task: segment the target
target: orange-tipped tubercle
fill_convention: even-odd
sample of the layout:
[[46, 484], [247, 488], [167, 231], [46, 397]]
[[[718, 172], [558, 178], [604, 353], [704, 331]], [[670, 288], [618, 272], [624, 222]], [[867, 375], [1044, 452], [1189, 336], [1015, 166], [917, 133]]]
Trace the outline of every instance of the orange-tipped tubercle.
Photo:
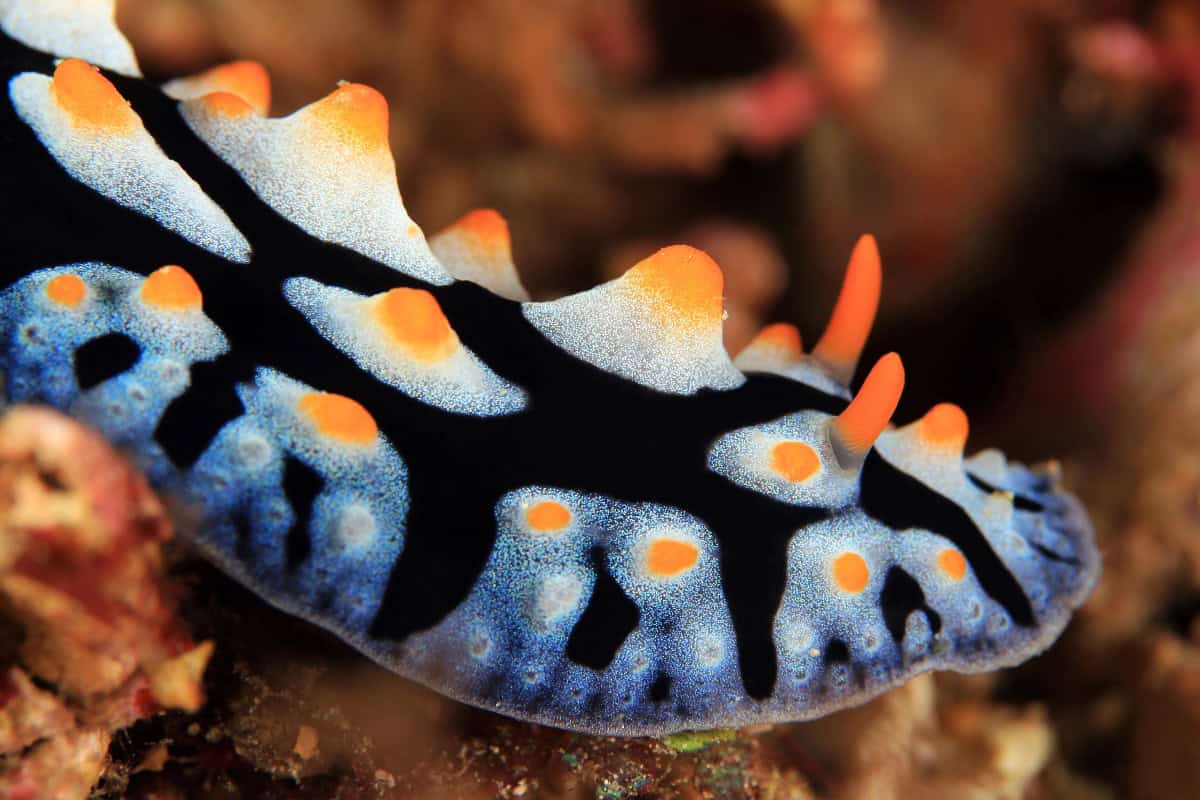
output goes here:
[[367, 85], [344, 82], [338, 88], [321, 100], [309, 107], [310, 113], [330, 132], [352, 147], [365, 153], [387, 152], [390, 156], [388, 148], [389, 114], [387, 101], [381, 93]]
[[53, 89], [58, 104], [68, 115], [72, 124], [107, 133], [125, 134], [134, 131], [140, 124], [140, 120], [129, 104], [110, 81], [96, 68], [79, 59], [67, 58], [58, 63], [53, 76]]
[[701, 250], [685, 245], [674, 245], [662, 249], [638, 263], [624, 274], [621, 280], [640, 294], [644, 304], [655, 312], [655, 316], [668, 328], [691, 329], [713, 326], [719, 330], [722, 323], [724, 274], [714, 260]]
[[803, 347], [802, 338], [799, 330], [795, 325], [780, 322], [768, 325], [760, 330], [750, 344], [757, 345], [771, 348], [789, 362], [799, 361], [803, 355]]
[[834, 378], [848, 385], [870, 332], [879, 303], [882, 277], [879, 252], [873, 235], [863, 235], [857, 242], [852, 252], [840, 294], [827, 327], [812, 352], [812, 356], [826, 368]]
[[940, 403], [929, 410], [917, 425], [917, 431], [922, 441], [928, 446], [961, 454], [965, 446], [969, 431], [968, 418], [961, 408], [951, 403]]

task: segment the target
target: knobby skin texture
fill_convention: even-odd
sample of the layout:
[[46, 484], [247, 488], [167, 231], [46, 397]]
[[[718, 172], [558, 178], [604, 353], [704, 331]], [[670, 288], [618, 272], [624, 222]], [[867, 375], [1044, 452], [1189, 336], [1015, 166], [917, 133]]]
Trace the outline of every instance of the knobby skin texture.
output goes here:
[[144, 82], [104, 0], [1, 1], [0, 210], [6, 220], [0, 274], [0, 362], [8, 401], [49, 403], [87, 422], [132, 454], [154, 484], [194, 512], [199, 549], [271, 603], [330, 629], [377, 661], [453, 697], [513, 716], [598, 734], [636, 735], [814, 717], [858, 703], [928, 668], [985, 671], [1017, 663], [1051, 644], [1095, 580], [1098, 562], [1086, 516], [1049, 469], [1030, 471], [990, 449], [963, 460], [968, 420], [948, 403], [903, 428], [888, 425], [905, 380], [898, 356], [881, 358], [853, 399], [847, 389], [879, 300], [880, 258], [868, 236], [855, 249], [829, 328], [808, 355], [792, 325], [770, 325], [734, 360], [721, 345], [723, 274], [705, 253], [683, 246], [664, 249], [611, 282], [557, 301], [530, 302], [510, 259], [506, 224], [494, 211], [478, 210], [429, 240], [404, 212], [387, 143], [387, 102], [371, 88], [349, 83], [286, 118], [265, 117], [270, 85], [260, 67], [243, 61], [159, 88]]

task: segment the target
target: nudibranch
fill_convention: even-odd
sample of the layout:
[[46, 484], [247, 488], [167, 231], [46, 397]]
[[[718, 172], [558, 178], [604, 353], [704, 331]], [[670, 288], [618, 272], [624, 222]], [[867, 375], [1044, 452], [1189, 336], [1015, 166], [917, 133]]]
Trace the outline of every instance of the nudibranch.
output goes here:
[[385, 98], [369, 87], [348, 83], [287, 117], [267, 117], [270, 87], [262, 67], [244, 61], [158, 87], [141, 80], [131, 49], [113, 23], [113, 0], [2, 0], [0, 10], [3, 259], [0, 268], [0, 361], [6, 401], [55, 405], [105, 433], [195, 519], [194, 543], [212, 562], [276, 606], [330, 630], [379, 663], [459, 700], [527, 720], [595, 734], [636, 735], [811, 718], [862, 702], [926, 669], [981, 671], [1013, 665], [1050, 646], [1095, 582], [1099, 563], [1086, 515], [1049, 468], [1027, 469], [992, 449], [964, 458], [969, 423], [960, 408], [945, 403], [905, 426], [890, 424], [905, 381], [900, 357], [888, 354], [871, 367], [856, 395], [847, 390], [876, 311], [881, 285], [880, 258], [869, 236], [856, 246], [828, 328], [807, 354], [793, 325], [771, 325], [734, 359], [722, 347], [722, 271], [706, 254], [686, 246], [664, 248], [612, 281], [561, 300], [531, 301], [513, 265], [506, 222], [494, 211], [476, 210], [430, 239], [408, 216], [397, 189]]

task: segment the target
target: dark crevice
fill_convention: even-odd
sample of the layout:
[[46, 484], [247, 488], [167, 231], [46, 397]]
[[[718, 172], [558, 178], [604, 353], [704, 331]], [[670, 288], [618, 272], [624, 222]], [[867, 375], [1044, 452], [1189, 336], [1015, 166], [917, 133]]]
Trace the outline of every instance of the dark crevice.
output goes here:
[[670, 676], [664, 672], [659, 672], [655, 678], [649, 689], [648, 696], [652, 703], [661, 703], [669, 699], [672, 682]]
[[571, 633], [567, 643], [566, 654], [572, 661], [598, 671], [606, 669], [627, 637], [638, 625], [640, 614], [638, 607], [628, 597], [608, 571], [605, 550], [595, 546], [589, 555], [597, 578], [588, 604]]
[[80, 389], [86, 391], [131, 369], [140, 359], [141, 347], [125, 334], [113, 332], [92, 339], [79, 346], [74, 354], [74, 368], [76, 379]]
[[[1036, 513], [1041, 513], [1045, 511], [1044, 505], [1037, 501], [1019, 494], [1013, 493], [1013, 506], [1018, 510]], [[998, 488], [967, 471], [966, 473], [969, 480], [974, 486], [989, 495], [997, 491]]]
[[1033, 548], [1044, 557], [1053, 561], [1079, 567], [1082, 563], [1076, 558], [1060, 554], [1045, 546], [1037, 543], [1032, 543]]
[[941, 630], [941, 619], [939, 614], [927, 605], [923, 591], [915, 578], [902, 568], [894, 566], [887, 573], [879, 602], [886, 626], [894, 641], [899, 644], [903, 638], [908, 617], [914, 611], [921, 611], [925, 613], [932, 631], [936, 633]]
[[289, 456], [285, 458], [282, 487], [293, 512], [293, 523], [287, 532], [285, 540], [286, 566], [289, 571], [293, 571], [309, 557], [312, 547], [310, 528], [313, 503], [322, 490], [324, 482], [321, 476], [310, 467], [293, 457]]
[[170, 460], [181, 469], [186, 469], [197, 461], [223, 426], [244, 413], [244, 407], [235, 390], [236, 373], [231, 373], [229, 359], [219, 360], [192, 365], [189, 389], [168, 405], [154, 433], [155, 439]]
[[830, 640], [824, 651], [824, 662], [827, 664], [850, 662], [850, 653], [846, 642], [837, 638]]

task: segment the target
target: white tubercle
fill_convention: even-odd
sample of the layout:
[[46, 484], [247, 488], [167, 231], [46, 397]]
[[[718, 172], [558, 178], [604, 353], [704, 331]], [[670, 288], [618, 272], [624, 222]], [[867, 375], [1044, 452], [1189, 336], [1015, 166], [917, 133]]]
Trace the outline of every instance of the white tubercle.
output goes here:
[[479, 416], [494, 416], [515, 413], [526, 405], [525, 392], [496, 374], [460, 341], [433, 295], [422, 289], [398, 288], [370, 297], [302, 278], [292, 278], [284, 284], [285, 297], [332, 344], [381, 381], [395, 387], [419, 401], [449, 412]]
[[253, 190], [278, 213], [314, 237], [355, 251], [408, 275], [435, 284], [448, 284], [453, 280], [431, 252], [419, 227], [408, 217], [397, 186], [394, 162], [388, 144], [388, 108], [383, 96], [371, 88], [356, 84], [343, 84], [330, 95], [283, 118], [269, 119], [256, 115], [251, 107], [232, 94], [220, 92], [182, 103], [182, 113], [187, 123], [217, 154], [238, 171]]
[[59, 63], [53, 78], [34, 73], [23, 73], [10, 80], [9, 94], [20, 118], [31, 127], [48, 152], [72, 177], [119, 204], [151, 218], [172, 232], [228, 260], [248, 263], [252, 248], [222, 209], [213, 202], [179, 164], [169, 159], [147, 131], [137, 114], [98, 70], [82, 61], [69, 58]]
[[454, 278], [476, 283], [505, 298], [517, 301], [528, 301], [530, 297], [520, 279], [512, 259], [511, 240], [507, 223], [498, 213], [490, 209], [476, 209], [463, 216], [452, 225], [431, 238], [429, 242], [431, 249], [445, 268]]
[[634, 266], [621, 277], [587, 291], [553, 301], [524, 304], [523, 312], [527, 319], [556, 345], [590, 364], [662, 392], [687, 395], [704, 388], [727, 389], [741, 385], [745, 379], [730, 360], [722, 341], [722, 301], [723, 277], [719, 267], [704, 252], [682, 245], [665, 248]]
[[265, 116], [270, 109], [270, 82], [268, 74], [262, 65], [254, 61], [242, 60], [219, 65], [194, 75], [171, 80], [162, 86], [163, 93], [178, 100], [189, 100], [220, 92], [231, 94], [243, 101], [258, 115]]

